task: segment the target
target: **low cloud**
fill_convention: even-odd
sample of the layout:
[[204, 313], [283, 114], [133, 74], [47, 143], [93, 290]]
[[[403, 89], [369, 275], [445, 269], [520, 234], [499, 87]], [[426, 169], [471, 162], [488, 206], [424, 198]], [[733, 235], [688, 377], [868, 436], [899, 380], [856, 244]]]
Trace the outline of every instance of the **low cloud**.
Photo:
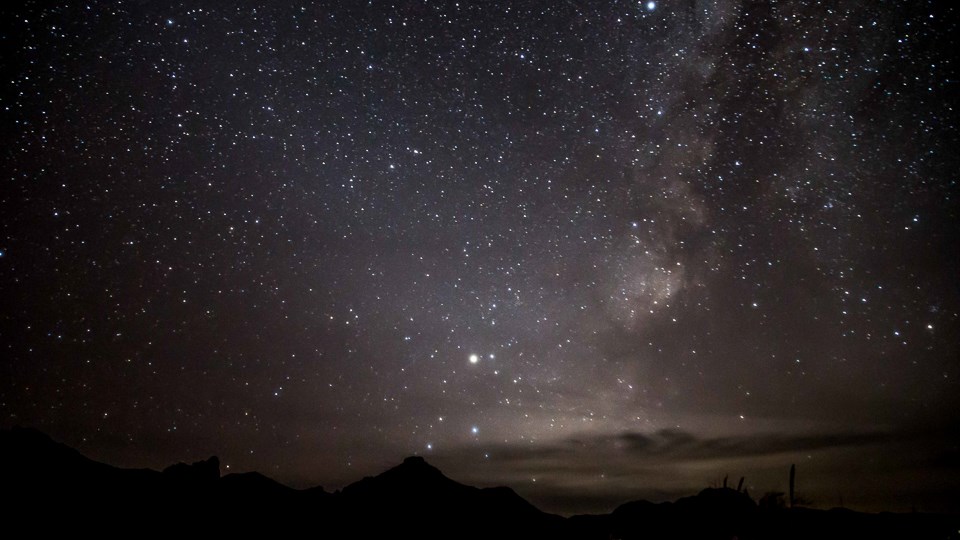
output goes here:
[[632, 459], [645, 458], [651, 463], [668, 461], [677, 462], [770, 456], [788, 453], [807, 452], [894, 442], [907, 438], [907, 434], [882, 432], [809, 434], [793, 435], [772, 433], [723, 437], [701, 437], [682, 430], [666, 429], [651, 433], [635, 432], [630, 431], [611, 434], [580, 435], [552, 443], [513, 445], [506, 444], [494, 447], [488, 453], [491, 460], [506, 462], [556, 460], [576, 456], [595, 455], [614, 456]]

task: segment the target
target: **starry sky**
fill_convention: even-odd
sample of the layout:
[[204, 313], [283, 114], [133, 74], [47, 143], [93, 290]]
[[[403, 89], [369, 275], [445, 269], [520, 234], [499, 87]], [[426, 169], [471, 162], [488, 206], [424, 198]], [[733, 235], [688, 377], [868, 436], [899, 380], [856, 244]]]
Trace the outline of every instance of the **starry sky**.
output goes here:
[[0, 191], [0, 413], [3, 426], [34, 426], [96, 459], [123, 466], [156, 467], [218, 454], [226, 472], [257, 470], [298, 488], [321, 484], [332, 490], [419, 453], [454, 479], [477, 485], [507, 484], [545, 510], [563, 513], [606, 511], [631, 498], [669, 500], [742, 475], [751, 494], [785, 490], [790, 463], [797, 464], [797, 493], [814, 506], [866, 509], [960, 511], [960, 422], [958, 191], [957, 12], [945, 2], [784, 2], [688, 1], [414, 2], [17, 2], [1, 8], [0, 104], [3, 187]]

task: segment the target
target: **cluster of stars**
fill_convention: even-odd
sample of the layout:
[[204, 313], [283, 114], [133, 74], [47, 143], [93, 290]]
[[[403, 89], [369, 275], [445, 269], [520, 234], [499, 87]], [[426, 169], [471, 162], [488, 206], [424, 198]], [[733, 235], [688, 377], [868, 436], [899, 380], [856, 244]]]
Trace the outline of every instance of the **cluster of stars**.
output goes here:
[[183, 448], [221, 453], [236, 470], [259, 469], [293, 481], [348, 480], [343, 469], [376, 470], [385, 459], [425, 450], [467, 470], [475, 458], [494, 468], [498, 450], [631, 432], [767, 429], [762, 419], [790, 418], [848, 428], [940, 420], [957, 400], [956, 163], [955, 65], [946, 57], [956, 25], [937, 5], [884, 6], [640, 1], [635, 3], [434, 3], [229, 6], [202, 2], [190, 9], [158, 3], [17, 6], [2, 21], [7, 57], [0, 108], [6, 127], [0, 231], [0, 279], [5, 285], [0, 410], [9, 423], [36, 425], [86, 449], [136, 462], [140, 455], [183, 460]]

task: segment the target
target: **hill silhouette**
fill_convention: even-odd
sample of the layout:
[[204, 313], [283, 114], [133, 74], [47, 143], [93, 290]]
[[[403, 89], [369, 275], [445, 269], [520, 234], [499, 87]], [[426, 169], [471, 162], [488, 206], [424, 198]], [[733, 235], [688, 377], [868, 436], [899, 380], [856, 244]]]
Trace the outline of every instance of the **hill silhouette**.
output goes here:
[[726, 488], [711, 488], [672, 503], [628, 502], [608, 514], [565, 518], [540, 511], [509, 488], [477, 488], [454, 481], [420, 457], [411, 457], [377, 476], [365, 478], [331, 494], [320, 487], [297, 491], [256, 472], [222, 475], [217, 457], [189, 464], [177, 463], [160, 472], [146, 469], [124, 469], [97, 462], [33, 429], [16, 428], [0, 431], [0, 487], [6, 505], [3, 526], [7, 536], [15, 531], [33, 534], [90, 532], [102, 536], [155, 536], [161, 534], [232, 534], [309, 535], [324, 538], [521, 538], [648, 539], [669, 538], [738, 539], [863, 538], [958, 538], [958, 516], [919, 514], [867, 514], [843, 510], [761, 508], [743, 492]]

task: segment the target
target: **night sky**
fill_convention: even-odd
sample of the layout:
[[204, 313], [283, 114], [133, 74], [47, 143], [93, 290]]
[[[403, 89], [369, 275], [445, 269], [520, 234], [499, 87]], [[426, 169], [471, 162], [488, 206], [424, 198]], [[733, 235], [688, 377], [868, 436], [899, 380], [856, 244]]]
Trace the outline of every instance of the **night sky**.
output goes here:
[[33, 426], [99, 460], [122, 466], [156, 468], [218, 454], [225, 472], [257, 470], [293, 486], [337, 488], [419, 453], [454, 479], [476, 485], [508, 485], [548, 512], [608, 511], [630, 499], [670, 500], [743, 475], [752, 495], [786, 490], [789, 464], [797, 464], [797, 494], [820, 508], [960, 511], [960, 247], [957, 83], [958, 17], [949, 2], [758, 2], [664, 1], [235, 3], [231, 2], [14, 2], [0, 13], [2, 143], [0, 205], [0, 399], [2, 426]]

